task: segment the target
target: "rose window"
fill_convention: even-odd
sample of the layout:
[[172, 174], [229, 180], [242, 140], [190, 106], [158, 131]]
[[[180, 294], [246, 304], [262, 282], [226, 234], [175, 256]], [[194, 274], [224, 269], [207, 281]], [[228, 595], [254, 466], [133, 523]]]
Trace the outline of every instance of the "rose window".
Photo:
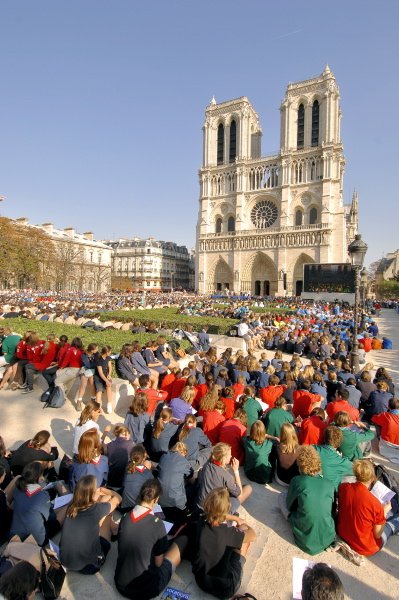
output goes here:
[[267, 228], [272, 226], [276, 222], [278, 215], [278, 210], [276, 206], [272, 201], [268, 200], [263, 200], [256, 204], [251, 211], [251, 220], [253, 224], [257, 228]]

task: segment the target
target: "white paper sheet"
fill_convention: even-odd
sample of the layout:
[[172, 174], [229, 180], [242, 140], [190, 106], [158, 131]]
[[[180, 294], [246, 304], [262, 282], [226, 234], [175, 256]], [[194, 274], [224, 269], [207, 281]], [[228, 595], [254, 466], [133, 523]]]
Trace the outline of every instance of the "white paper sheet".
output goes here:
[[172, 528], [174, 524], [170, 522], [166, 521], [163, 521], [166, 531], [167, 535]]
[[371, 492], [383, 505], [389, 502], [396, 494], [389, 488], [379, 481], [376, 481], [371, 490]]
[[53, 503], [54, 510], [56, 510], [68, 504], [72, 501], [73, 495], [74, 494], [68, 494], [61, 496], [57, 496], [54, 500], [54, 505]]
[[306, 568], [314, 566], [316, 563], [312, 561], [295, 557], [293, 557], [293, 569], [292, 573], [293, 589], [293, 600], [302, 600], [302, 583], [303, 573], [305, 572]]

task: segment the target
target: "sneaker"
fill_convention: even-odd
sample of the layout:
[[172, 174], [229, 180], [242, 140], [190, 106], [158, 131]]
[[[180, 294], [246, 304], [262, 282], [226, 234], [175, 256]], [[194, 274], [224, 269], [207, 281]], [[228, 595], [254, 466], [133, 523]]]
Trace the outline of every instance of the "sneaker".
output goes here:
[[27, 389], [28, 387], [28, 385], [26, 384], [20, 384], [19, 386], [18, 384], [18, 389]]
[[79, 399], [76, 403], [76, 409], [79, 413], [80, 412], [83, 410], [83, 402], [80, 400]]
[[22, 390], [22, 394], [28, 394], [34, 391], [33, 388], [27, 388], [29, 387], [25, 388]]
[[106, 412], [107, 414], [111, 414], [113, 412], [113, 408], [111, 403], [107, 403]]

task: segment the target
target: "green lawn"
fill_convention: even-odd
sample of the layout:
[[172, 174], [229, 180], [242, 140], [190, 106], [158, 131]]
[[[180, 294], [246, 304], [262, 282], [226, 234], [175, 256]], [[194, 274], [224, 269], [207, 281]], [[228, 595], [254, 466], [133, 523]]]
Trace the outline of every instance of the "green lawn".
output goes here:
[[126, 311], [121, 310], [101, 313], [100, 321], [105, 321], [114, 319], [122, 322], [135, 321], [139, 321], [143, 323], [155, 322], [157, 324], [162, 323], [167, 328], [171, 329], [180, 328], [184, 329], [189, 325], [193, 326], [194, 332], [199, 330], [205, 325], [209, 325], [209, 333], [220, 334], [227, 334], [231, 327], [237, 323], [237, 319], [226, 319], [218, 317], [200, 317], [178, 314], [178, 308], [167, 308], [136, 310]]
[[[152, 334], [136, 334], [129, 331], [108, 330], [101, 332], [83, 328], [78, 326], [56, 323], [52, 323], [19, 318], [0, 320], [0, 326], [4, 327], [8, 325], [17, 333], [22, 334], [28, 330], [36, 331], [44, 339], [49, 333], [53, 333], [58, 337], [61, 335], [67, 335], [70, 341], [75, 337], [80, 337], [85, 347], [90, 343], [95, 343], [100, 346], [104, 345], [110, 345], [115, 353], [119, 352], [123, 344], [138, 340], [142, 345], [149, 340], [155, 339], [156, 335]], [[189, 342], [184, 341], [180, 342], [185, 347], [189, 347]]]

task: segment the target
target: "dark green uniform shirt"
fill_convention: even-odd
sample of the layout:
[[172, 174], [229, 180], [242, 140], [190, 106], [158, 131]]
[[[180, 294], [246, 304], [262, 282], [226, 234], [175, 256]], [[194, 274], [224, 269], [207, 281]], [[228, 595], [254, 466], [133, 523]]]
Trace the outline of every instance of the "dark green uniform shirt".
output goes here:
[[262, 413], [262, 409], [258, 401], [253, 398], [248, 398], [244, 405], [244, 409], [247, 415], [248, 423], [248, 428], [250, 429], [253, 423], [259, 419]]
[[267, 430], [268, 434], [273, 436], [280, 437], [281, 427], [284, 423], [293, 423], [294, 419], [291, 413], [288, 412], [282, 408], [272, 408], [265, 416], [263, 420]]
[[352, 462], [347, 458], [340, 455], [333, 447], [325, 445], [314, 445], [320, 456], [322, 465], [322, 474], [325, 479], [327, 479], [333, 483], [336, 491], [337, 491], [340, 484], [345, 476], [352, 476], [353, 474]]
[[318, 554], [330, 546], [335, 537], [335, 527], [332, 515], [332, 506], [334, 498], [334, 485], [323, 477], [317, 476], [299, 475], [292, 479], [288, 490], [287, 501], [287, 507], [290, 512], [289, 519], [297, 546], [302, 550], [312, 555]]
[[270, 461], [270, 456], [273, 446], [272, 442], [267, 439], [261, 444], [257, 444], [248, 437], [244, 437], [245, 459], [245, 463], [244, 467], [245, 473], [250, 480], [262, 484], [271, 482], [272, 478], [272, 467]]
[[359, 448], [359, 444], [364, 442], [371, 441], [374, 437], [374, 432], [368, 429], [361, 432], [353, 431], [348, 427], [340, 428], [343, 434], [343, 442], [339, 449], [343, 456], [347, 458], [352, 461], [356, 459], [360, 459], [363, 458], [363, 451]]

